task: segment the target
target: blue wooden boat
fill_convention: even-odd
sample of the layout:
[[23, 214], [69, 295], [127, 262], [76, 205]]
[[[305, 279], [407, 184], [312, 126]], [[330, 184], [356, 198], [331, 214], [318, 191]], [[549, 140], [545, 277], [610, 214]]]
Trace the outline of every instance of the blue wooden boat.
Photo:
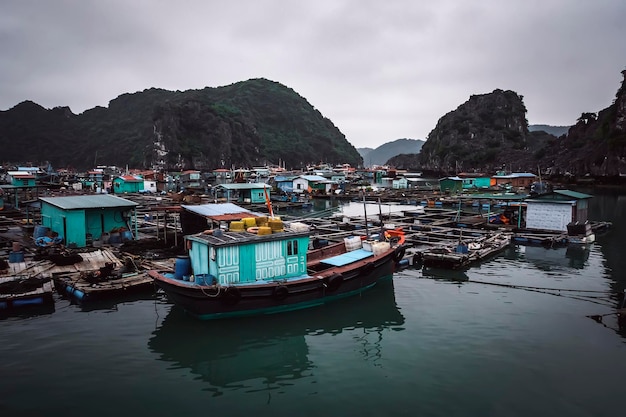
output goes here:
[[149, 270], [149, 274], [175, 304], [199, 319], [209, 319], [274, 313], [296, 310], [323, 304], [330, 301], [357, 294], [375, 285], [380, 280], [391, 276], [397, 263], [404, 257], [404, 235], [401, 230], [391, 230], [384, 233], [381, 239], [376, 241], [354, 236], [332, 244], [318, 245], [314, 248], [307, 224], [297, 222], [289, 224], [270, 220], [271, 226], [241, 228], [232, 221], [228, 231], [215, 229], [185, 237], [188, 255], [177, 259], [174, 271]]

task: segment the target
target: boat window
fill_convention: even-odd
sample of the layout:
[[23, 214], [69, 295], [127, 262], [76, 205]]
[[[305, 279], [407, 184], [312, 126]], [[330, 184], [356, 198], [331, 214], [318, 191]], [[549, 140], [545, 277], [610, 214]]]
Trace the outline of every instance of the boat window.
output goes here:
[[298, 253], [298, 244], [297, 240], [293, 240], [295, 241], [288, 241], [287, 244], [287, 253], [289, 257]]
[[216, 251], [215, 247], [210, 247], [209, 253], [210, 251], [210, 256], [211, 260], [215, 261], [216, 257]]

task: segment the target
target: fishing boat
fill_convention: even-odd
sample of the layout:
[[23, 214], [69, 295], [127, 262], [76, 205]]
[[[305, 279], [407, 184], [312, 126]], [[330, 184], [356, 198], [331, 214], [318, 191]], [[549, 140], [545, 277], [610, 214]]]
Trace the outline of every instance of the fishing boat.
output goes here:
[[405, 320], [396, 303], [392, 280], [385, 280], [360, 296], [347, 298], [340, 303], [330, 303], [315, 309], [295, 311], [288, 315], [274, 315], [270, 326], [260, 326], [257, 317], [240, 318], [235, 326], [228, 320], [215, 320], [208, 322], [192, 320], [180, 309], [172, 308], [149, 339], [148, 348], [169, 366], [187, 371], [195, 377], [208, 382], [217, 393], [235, 386], [248, 388], [252, 385], [258, 384], [268, 390], [277, 389], [307, 374], [316, 367], [315, 358], [319, 356], [311, 353], [310, 336], [337, 335], [343, 332], [359, 335], [353, 341], [354, 352], [366, 357], [374, 352], [379, 355], [383, 349], [386, 330], [401, 328]]
[[284, 312], [320, 305], [330, 301], [357, 294], [376, 285], [381, 280], [392, 276], [395, 266], [405, 254], [404, 235], [401, 230], [388, 230], [378, 234], [376, 239], [365, 236], [350, 236], [336, 242], [320, 242], [314, 247], [309, 226], [301, 222], [282, 222], [279, 218], [258, 216], [231, 221], [227, 230], [220, 228], [185, 236], [185, 242], [188, 254], [177, 258], [174, 271], [152, 270], [148, 273], [173, 302], [193, 316], [203, 320]]

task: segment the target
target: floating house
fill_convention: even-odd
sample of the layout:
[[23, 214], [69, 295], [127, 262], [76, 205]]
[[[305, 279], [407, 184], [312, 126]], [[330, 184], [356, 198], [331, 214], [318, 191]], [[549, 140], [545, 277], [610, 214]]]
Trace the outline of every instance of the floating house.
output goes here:
[[395, 179], [392, 182], [392, 187], [395, 189], [407, 189], [408, 187], [408, 181], [406, 178], [402, 177]]
[[568, 190], [555, 190], [551, 193], [542, 195], [535, 198], [526, 200], [527, 211], [526, 214], [526, 229], [535, 229], [567, 232], [567, 225], [572, 222], [578, 222], [583, 223], [588, 220], [588, 200], [593, 196], [586, 194]]
[[10, 184], [16, 187], [36, 187], [36, 176], [29, 171], [23, 170], [18, 171], [8, 171], [7, 174], [10, 179]]
[[452, 177], [446, 177], [439, 180], [440, 191], [443, 192], [458, 193], [462, 192], [463, 188], [463, 179], [457, 176]]
[[134, 175], [123, 175], [115, 178], [112, 182], [112, 192], [116, 194], [120, 193], [137, 193], [144, 189], [144, 181], [142, 177]]
[[495, 186], [502, 185], [509, 185], [513, 187], [524, 188], [529, 188], [533, 182], [535, 182], [537, 177], [535, 174], [529, 173], [512, 173], [510, 174], [499, 174], [492, 177], [495, 181]]
[[188, 170], [180, 173], [179, 179], [181, 187], [188, 189], [197, 189], [202, 188], [202, 183], [201, 172], [197, 170]]
[[297, 193], [301, 193], [307, 191], [310, 193], [327, 194], [332, 190], [334, 182], [326, 179], [325, 177], [318, 175], [301, 175], [293, 180], [293, 191]]
[[222, 184], [231, 182], [232, 175], [230, 169], [221, 168], [220, 169], [216, 169], [212, 172], [215, 178], [215, 183], [218, 184]]
[[[86, 247], [89, 239], [98, 240], [106, 233], [115, 232], [123, 228], [131, 233], [131, 225], [130, 221], [136, 214], [135, 209], [138, 204], [116, 196], [102, 194], [59, 197], [40, 197], [42, 226], [56, 232], [64, 239], [64, 243], [69, 246]], [[134, 236], [138, 235], [134, 230]]]
[[294, 187], [293, 182], [297, 177], [296, 175], [290, 176], [280, 176], [276, 175], [273, 180], [275, 188], [284, 192], [289, 193], [293, 192]]
[[227, 201], [234, 201], [245, 204], [257, 204], [266, 202], [266, 198], [270, 197], [271, 186], [264, 183], [231, 183], [229, 184], [221, 184], [216, 186], [215, 189], [217, 194], [224, 193]]
[[460, 173], [458, 176], [463, 179], [463, 189], [469, 189], [467, 190], [476, 189], [487, 189], [492, 187], [496, 185], [496, 180], [487, 175], [482, 174], [468, 173]]

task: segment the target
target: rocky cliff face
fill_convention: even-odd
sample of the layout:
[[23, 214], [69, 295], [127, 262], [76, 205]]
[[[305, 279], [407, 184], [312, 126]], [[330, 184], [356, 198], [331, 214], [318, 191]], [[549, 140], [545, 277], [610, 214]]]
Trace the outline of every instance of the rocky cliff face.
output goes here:
[[568, 172], [575, 175], [614, 176], [621, 174], [626, 174], [626, 70], [621, 72], [624, 77], [613, 104], [597, 113], [583, 113], [576, 124], [570, 128], [567, 134], [551, 141], [546, 149], [542, 150], [544, 162], [555, 173], [563, 173]]
[[441, 118], [423, 146], [419, 157], [419, 161], [423, 170], [452, 174], [458, 172], [475, 170], [489, 172], [499, 169], [504, 165], [511, 170], [526, 169], [532, 158], [532, 149], [545, 139], [545, 133], [530, 134], [525, 116], [526, 112], [522, 97], [513, 91], [496, 89], [491, 93], [471, 96], [469, 100]]
[[543, 173], [603, 176], [615, 176], [626, 173], [626, 71], [622, 71], [625, 78], [612, 105], [597, 113], [583, 113], [576, 124], [558, 138], [541, 130], [529, 131], [525, 116], [526, 110], [521, 96], [511, 91], [494, 90], [492, 93], [472, 96], [468, 101], [441, 118], [431, 132], [418, 157], [422, 170], [446, 174], [452, 174], [464, 171], [474, 171], [493, 172], [498, 169], [535, 172], [540, 168]]

